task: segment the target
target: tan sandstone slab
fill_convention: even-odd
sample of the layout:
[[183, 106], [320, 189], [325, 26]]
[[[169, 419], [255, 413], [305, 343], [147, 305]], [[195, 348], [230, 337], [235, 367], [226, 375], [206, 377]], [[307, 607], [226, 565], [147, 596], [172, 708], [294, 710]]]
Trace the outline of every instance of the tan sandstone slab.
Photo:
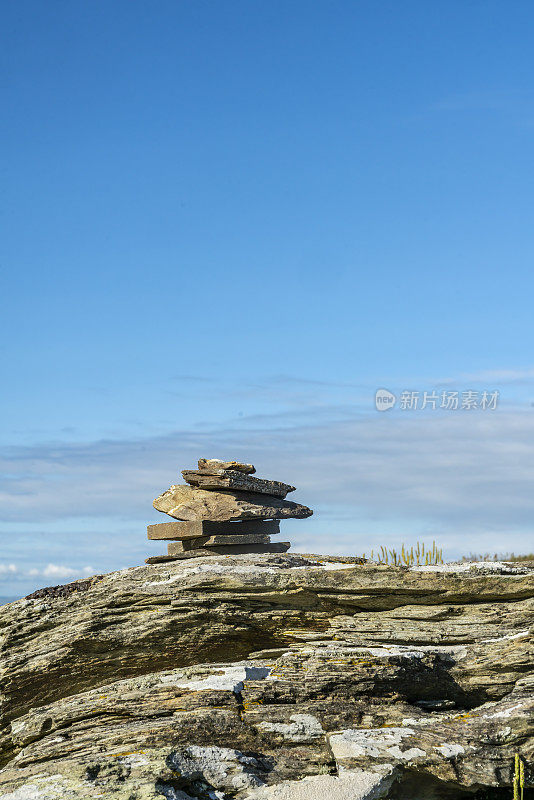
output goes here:
[[147, 539], [152, 540], [184, 540], [216, 535], [240, 536], [245, 535], [271, 535], [278, 534], [280, 530], [280, 524], [278, 520], [263, 520], [249, 520], [238, 522], [212, 522], [208, 520], [187, 521], [177, 520], [147, 526]]
[[197, 487], [210, 490], [225, 489], [232, 489], [241, 491], [254, 492], [285, 498], [288, 493], [295, 491], [295, 487], [278, 481], [262, 479], [233, 470], [220, 470], [205, 471], [183, 470], [182, 474], [186, 482]]
[[250, 492], [229, 491], [225, 492], [209, 491], [182, 485], [175, 485], [154, 500], [153, 507], [180, 520], [209, 520], [215, 522], [223, 522], [233, 520], [260, 519], [304, 518], [313, 515], [312, 510], [303, 505], [278, 498]]

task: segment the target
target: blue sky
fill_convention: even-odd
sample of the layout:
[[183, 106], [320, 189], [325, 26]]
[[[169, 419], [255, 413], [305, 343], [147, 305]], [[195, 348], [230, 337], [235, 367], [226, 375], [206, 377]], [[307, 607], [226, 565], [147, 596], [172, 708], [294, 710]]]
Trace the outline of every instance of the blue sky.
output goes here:
[[[375, 544], [438, 537], [446, 552], [532, 549], [534, 412], [532, 187], [534, 183], [533, 5], [526, 2], [288, 2], [183, 0], [43, 3], [20, 0], [3, 5], [2, 74], [1, 316], [2, 426], [0, 509], [0, 595], [9, 596], [82, 574], [138, 564], [157, 547], [146, 541], [144, 525], [159, 519], [150, 502], [200, 456], [242, 457], [256, 462], [258, 473], [300, 486], [297, 498], [316, 508], [313, 519], [284, 526], [297, 550], [360, 553]], [[375, 412], [374, 393], [378, 387], [401, 390], [500, 390], [496, 411]]]

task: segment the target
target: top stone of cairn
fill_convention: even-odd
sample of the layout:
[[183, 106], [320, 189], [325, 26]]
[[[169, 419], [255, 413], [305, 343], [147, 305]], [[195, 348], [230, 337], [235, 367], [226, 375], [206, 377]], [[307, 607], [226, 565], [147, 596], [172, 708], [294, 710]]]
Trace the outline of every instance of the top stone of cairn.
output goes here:
[[233, 461], [224, 461], [217, 459], [200, 459], [198, 462], [199, 470], [182, 470], [182, 475], [187, 483], [199, 489], [214, 490], [233, 490], [266, 494], [281, 498], [285, 498], [288, 493], [295, 491], [295, 487], [278, 481], [262, 479], [253, 476], [255, 469], [254, 465]]
[[258, 493], [283, 498], [290, 492], [295, 491], [295, 487], [278, 481], [262, 479], [233, 470], [212, 470], [209, 474], [202, 471], [183, 470], [182, 475], [187, 483], [200, 489], [215, 490], [234, 490]]
[[230, 470], [248, 474], [254, 474], [256, 471], [254, 465], [242, 463], [237, 461], [225, 461], [218, 459], [208, 459], [202, 458], [198, 460], [198, 467], [199, 471], [210, 474], [214, 474], [213, 470], [217, 471], [215, 474], [219, 474], [219, 470], [224, 472], [225, 471]]

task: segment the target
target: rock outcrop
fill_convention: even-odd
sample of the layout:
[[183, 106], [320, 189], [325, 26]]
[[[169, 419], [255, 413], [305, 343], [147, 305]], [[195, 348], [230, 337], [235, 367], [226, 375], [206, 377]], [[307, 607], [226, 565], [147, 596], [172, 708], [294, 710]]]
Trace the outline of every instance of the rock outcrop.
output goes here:
[[532, 790], [531, 760], [534, 752], [534, 657], [531, 640], [534, 599], [534, 565], [489, 564], [402, 568], [273, 554], [206, 557], [138, 567], [49, 590], [0, 608], [0, 800], [49, 800], [90, 798], [200, 800], [361, 800], [375, 798], [505, 798], [510, 793], [514, 756], [519, 753], [526, 767], [525, 800]]

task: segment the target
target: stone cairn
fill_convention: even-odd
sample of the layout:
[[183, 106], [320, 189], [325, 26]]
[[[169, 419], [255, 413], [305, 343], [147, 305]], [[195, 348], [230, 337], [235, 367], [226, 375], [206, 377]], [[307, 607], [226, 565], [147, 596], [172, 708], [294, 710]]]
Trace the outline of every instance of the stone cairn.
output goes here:
[[296, 487], [280, 482], [254, 477], [255, 466], [235, 461], [222, 461], [218, 459], [199, 459], [198, 470], [182, 470], [187, 485], [174, 485], [154, 500], [154, 508], [169, 515], [174, 521], [147, 526], [148, 540], [168, 540], [168, 554], [145, 559], [148, 564], [194, 557], [251, 553], [281, 553], [289, 550], [290, 542], [271, 543], [271, 534], [279, 534], [279, 520], [287, 518], [307, 518], [313, 513], [310, 508], [285, 499], [287, 494], [294, 491]]

